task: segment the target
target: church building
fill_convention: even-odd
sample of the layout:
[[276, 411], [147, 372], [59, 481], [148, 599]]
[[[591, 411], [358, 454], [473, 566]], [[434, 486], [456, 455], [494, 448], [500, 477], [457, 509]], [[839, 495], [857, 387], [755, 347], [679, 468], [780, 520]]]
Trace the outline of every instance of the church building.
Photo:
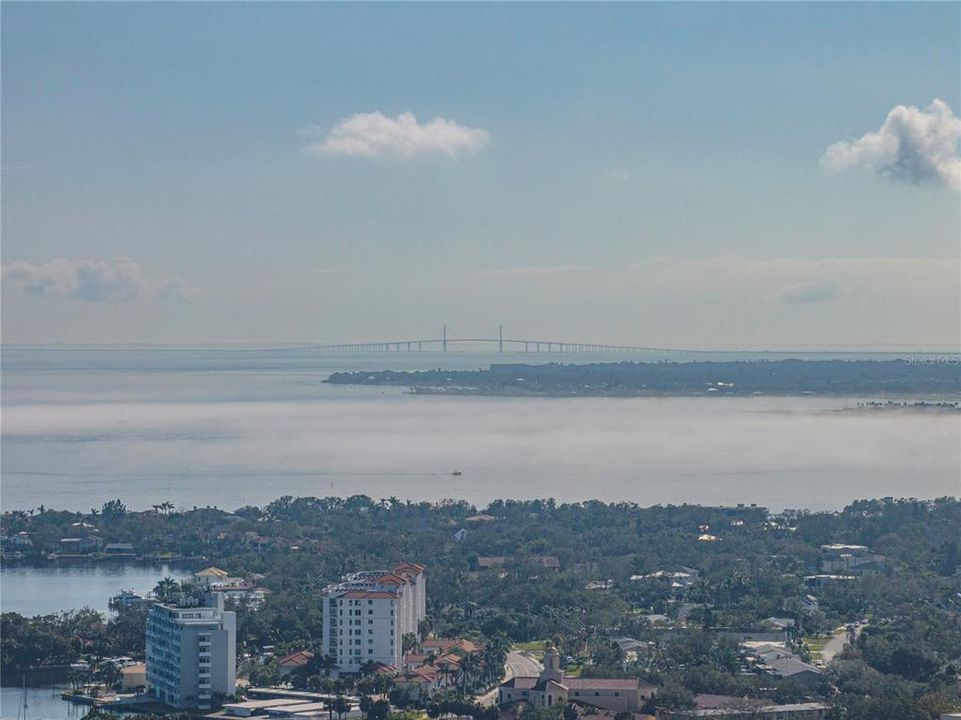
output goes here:
[[501, 705], [524, 701], [533, 707], [549, 708], [559, 703], [563, 706], [570, 702], [581, 703], [605, 710], [634, 712], [639, 711], [646, 701], [653, 696], [656, 688], [635, 678], [625, 679], [581, 678], [565, 677], [561, 668], [559, 654], [555, 648], [548, 646], [544, 658], [544, 668], [539, 677], [515, 677], [501, 684], [498, 693], [498, 701]]

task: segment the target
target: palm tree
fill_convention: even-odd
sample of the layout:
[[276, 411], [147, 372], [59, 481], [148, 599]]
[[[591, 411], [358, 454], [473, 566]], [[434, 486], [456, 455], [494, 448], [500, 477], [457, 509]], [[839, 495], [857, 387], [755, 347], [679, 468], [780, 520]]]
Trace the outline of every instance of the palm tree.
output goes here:
[[334, 709], [338, 716], [342, 720], [343, 716], [349, 712], [351, 707], [350, 703], [346, 697], [339, 695], [334, 702]]
[[480, 660], [475, 654], [469, 654], [461, 659], [459, 667], [459, 678], [461, 682], [462, 695], [467, 695], [469, 689], [473, 686], [476, 672], [480, 669]]
[[168, 601], [174, 593], [178, 591], [180, 587], [176, 580], [168, 576], [159, 581], [155, 587], [153, 593], [162, 601]]

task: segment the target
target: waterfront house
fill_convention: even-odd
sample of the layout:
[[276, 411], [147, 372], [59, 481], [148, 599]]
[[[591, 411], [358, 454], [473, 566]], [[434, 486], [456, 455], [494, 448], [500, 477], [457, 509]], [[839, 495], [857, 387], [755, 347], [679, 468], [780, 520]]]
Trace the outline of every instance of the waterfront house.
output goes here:
[[97, 551], [101, 544], [100, 538], [92, 535], [82, 535], [84, 536], [62, 538], [59, 542], [59, 553], [65, 555], [85, 555]]
[[145, 690], [146, 684], [146, 663], [133, 663], [120, 668], [121, 678], [121, 692], [132, 692]]
[[104, 548], [103, 553], [108, 556], [121, 557], [135, 557], [134, 545], [130, 543], [108, 543]]
[[213, 588], [219, 586], [230, 586], [239, 584], [243, 582], [241, 578], [231, 577], [228, 572], [215, 566], [212, 566], [194, 573], [194, 578], [197, 583], [208, 588]]

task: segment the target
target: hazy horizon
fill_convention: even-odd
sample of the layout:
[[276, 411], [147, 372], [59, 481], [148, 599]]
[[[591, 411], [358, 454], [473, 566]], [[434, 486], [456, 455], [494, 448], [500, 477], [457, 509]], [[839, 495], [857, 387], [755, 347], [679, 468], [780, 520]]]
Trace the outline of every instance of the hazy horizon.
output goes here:
[[958, 238], [961, 233], [961, 47], [958, 4], [294, 4], [6, 3], [2, 5], [3, 278], [2, 339], [9, 343], [274, 343], [405, 338], [438, 331], [445, 322], [467, 335], [505, 324], [512, 336], [681, 348], [879, 347], [956, 348], [961, 342]]
[[[364, 495], [434, 500], [459, 497], [480, 504], [498, 497], [631, 500], [647, 505], [662, 503], [734, 504], [755, 502], [773, 507], [838, 508], [860, 497], [957, 495], [961, 464], [958, 448], [959, 414], [844, 412], [868, 397], [783, 397], [521, 398], [418, 396], [401, 387], [338, 386], [323, 383], [332, 370], [384, 367], [386, 358], [412, 370], [436, 366], [437, 354], [401, 353], [388, 356], [318, 356], [302, 353], [254, 353], [157, 350], [134, 353], [5, 350], [3, 382], [3, 501], [6, 508], [61, 507], [83, 510], [117, 497], [139, 510], [165, 499], [184, 506], [262, 504], [282, 495]], [[480, 356], [450, 354], [463, 368], [485, 364]]]

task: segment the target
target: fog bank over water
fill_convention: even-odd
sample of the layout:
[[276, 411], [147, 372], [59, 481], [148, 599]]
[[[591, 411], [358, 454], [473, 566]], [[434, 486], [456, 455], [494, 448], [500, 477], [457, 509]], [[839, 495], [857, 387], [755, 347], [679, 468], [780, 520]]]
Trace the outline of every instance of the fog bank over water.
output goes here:
[[267, 502], [281, 495], [364, 495], [420, 499], [464, 498], [481, 505], [494, 498], [554, 497], [563, 502], [594, 498], [643, 504], [674, 503], [728, 504], [752, 501], [772, 507], [839, 508], [856, 498], [888, 496], [932, 497], [961, 494], [961, 419], [958, 414], [843, 411], [858, 399], [828, 398], [501, 398], [412, 396], [397, 388], [331, 387], [321, 381], [334, 368], [302, 357], [241, 363], [157, 352], [131, 360], [116, 356], [11, 356], [4, 350], [2, 496], [4, 509], [45, 506], [86, 510], [116, 496], [138, 510], [166, 500], [183, 507], [211, 504], [228, 509]]

